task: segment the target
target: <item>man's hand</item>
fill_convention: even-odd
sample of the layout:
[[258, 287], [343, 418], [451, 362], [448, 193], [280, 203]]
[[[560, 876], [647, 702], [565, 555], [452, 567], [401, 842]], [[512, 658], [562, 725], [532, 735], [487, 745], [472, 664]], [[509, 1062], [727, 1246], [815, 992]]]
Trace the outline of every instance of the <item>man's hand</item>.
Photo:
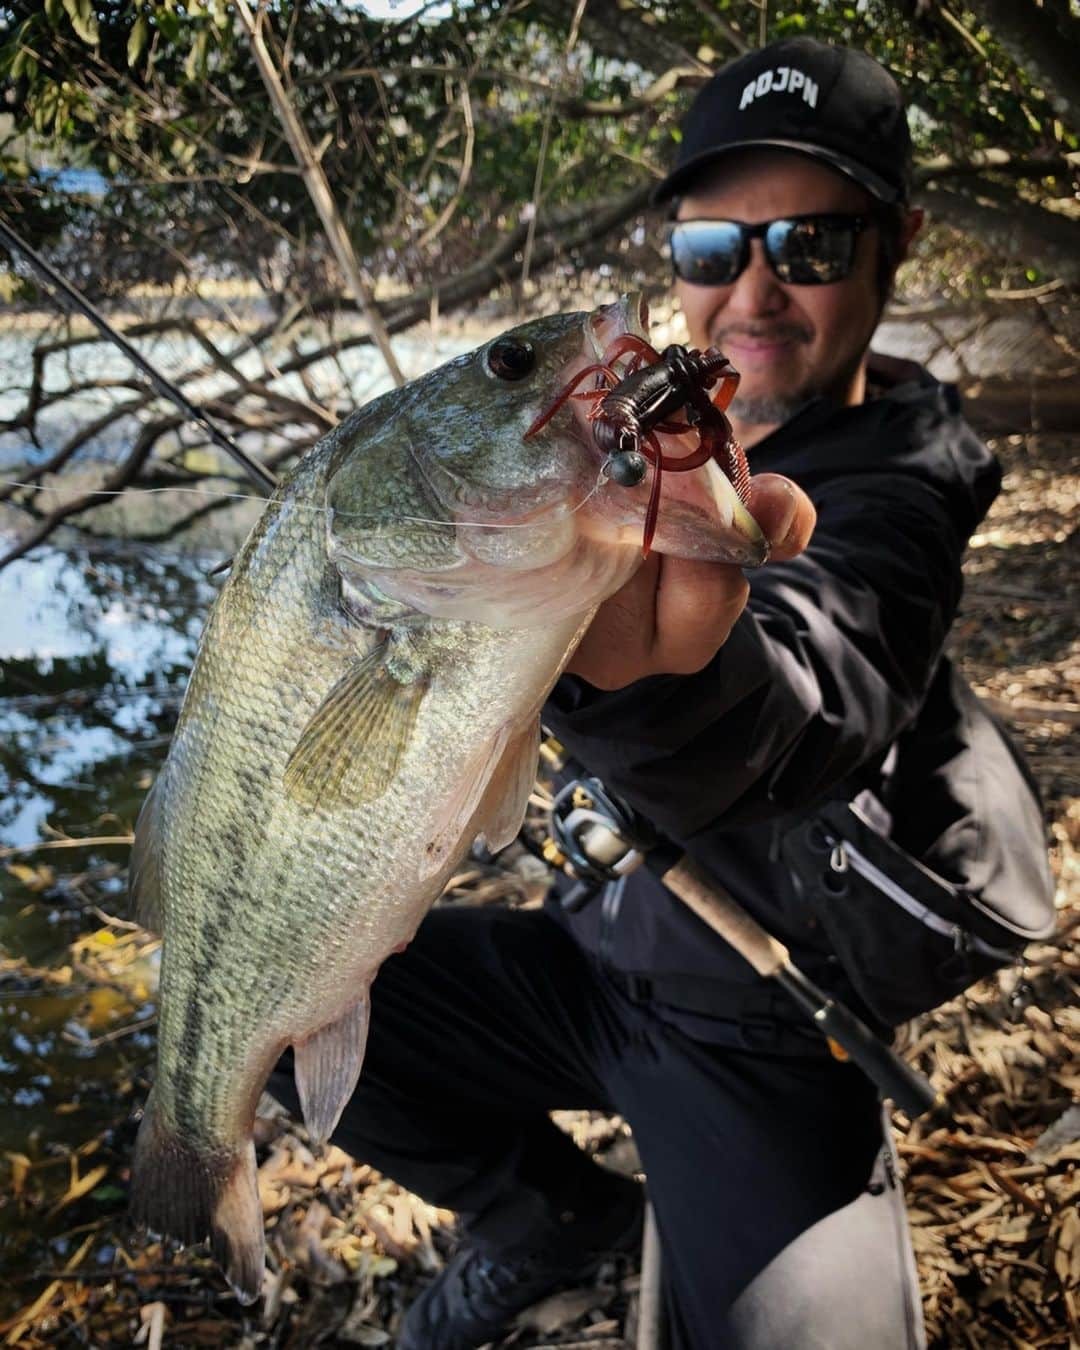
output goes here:
[[[653, 674], [691, 674], [706, 666], [726, 640], [748, 599], [748, 586], [740, 567], [651, 554], [632, 579], [601, 606], [567, 668], [599, 689], [614, 690]], [[805, 550], [816, 521], [816, 512], [805, 492], [781, 475], [763, 473], [752, 479], [749, 509], [771, 543], [770, 561], [787, 561]]]

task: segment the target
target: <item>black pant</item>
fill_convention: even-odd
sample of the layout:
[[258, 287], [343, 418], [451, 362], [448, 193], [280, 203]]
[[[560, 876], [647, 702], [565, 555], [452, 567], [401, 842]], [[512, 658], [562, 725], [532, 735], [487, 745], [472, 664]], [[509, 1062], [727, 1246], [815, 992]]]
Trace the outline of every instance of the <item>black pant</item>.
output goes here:
[[[724, 1344], [724, 1314], [741, 1289], [798, 1234], [863, 1191], [883, 1139], [875, 1091], [857, 1069], [824, 1056], [749, 1052], [695, 1041], [621, 994], [552, 919], [540, 911], [441, 908], [431, 912], [407, 951], [386, 961], [373, 986], [371, 1034], [361, 1081], [335, 1135], [335, 1142], [431, 1202], [458, 1211], [472, 1239], [487, 1249], [524, 1250], [566, 1232], [569, 1217], [586, 1226], [632, 1184], [597, 1168], [547, 1117], [552, 1108], [592, 1108], [619, 1112], [629, 1121], [641, 1157], [661, 1236], [672, 1344], [687, 1350], [714, 1350]], [[287, 1068], [278, 1068], [268, 1087], [295, 1110], [296, 1100]]]

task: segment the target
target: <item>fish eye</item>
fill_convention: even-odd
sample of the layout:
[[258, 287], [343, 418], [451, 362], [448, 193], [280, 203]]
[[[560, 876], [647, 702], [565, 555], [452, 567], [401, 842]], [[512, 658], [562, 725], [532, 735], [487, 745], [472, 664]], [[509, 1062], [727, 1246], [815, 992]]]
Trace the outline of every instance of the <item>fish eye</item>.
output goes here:
[[531, 343], [520, 338], [504, 337], [495, 340], [488, 349], [486, 356], [488, 371], [499, 379], [511, 381], [519, 380], [530, 374], [536, 366], [536, 351]]

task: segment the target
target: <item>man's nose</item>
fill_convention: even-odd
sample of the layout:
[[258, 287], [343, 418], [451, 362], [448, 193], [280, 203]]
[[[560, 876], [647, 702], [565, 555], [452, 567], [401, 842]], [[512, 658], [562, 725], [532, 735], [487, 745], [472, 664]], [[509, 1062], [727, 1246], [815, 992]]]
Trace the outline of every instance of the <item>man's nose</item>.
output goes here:
[[757, 239], [751, 241], [751, 253], [747, 266], [732, 285], [725, 308], [727, 313], [740, 315], [749, 318], [776, 314], [784, 309], [788, 302], [787, 294], [766, 259], [762, 241]]

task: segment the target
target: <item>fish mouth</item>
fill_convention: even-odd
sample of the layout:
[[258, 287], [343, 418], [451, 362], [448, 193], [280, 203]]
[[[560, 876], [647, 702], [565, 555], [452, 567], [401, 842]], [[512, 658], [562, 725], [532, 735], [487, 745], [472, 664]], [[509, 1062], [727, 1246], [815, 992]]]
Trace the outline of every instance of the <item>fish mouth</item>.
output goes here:
[[602, 307], [587, 315], [584, 324], [587, 352], [597, 362], [601, 361], [608, 346], [615, 338], [624, 334], [631, 334], [649, 342], [649, 310], [644, 294], [640, 292], [630, 292], [622, 295], [619, 300], [610, 305]]

